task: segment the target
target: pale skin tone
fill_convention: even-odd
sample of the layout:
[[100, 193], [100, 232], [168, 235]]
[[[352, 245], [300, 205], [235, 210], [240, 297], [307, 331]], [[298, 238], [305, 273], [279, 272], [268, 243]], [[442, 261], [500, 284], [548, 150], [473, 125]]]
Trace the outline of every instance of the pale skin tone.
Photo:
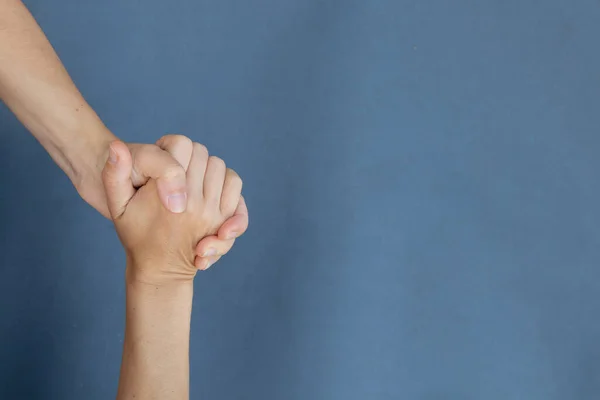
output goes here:
[[[68, 176], [83, 199], [103, 215], [109, 218], [109, 210], [100, 173], [108, 157], [108, 145], [116, 138], [103, 123], [78, 90], [39, 26], [20, 0], [0, 0], [0, 98], [14, 113], [48, 152], [55, 162]], [[126, 144], [132, 158], [132, 167], [129, 171], [132, 196], [153, 178], [156, 182], [154, 186], [158, 197], [167, 210], [175, 214], [185, 212], [189, 197], [186, 184], [186, 172], [179, 156], [179, 148], [191, 145], [191, 141], [183, 135], [166, 135], [155, 144]], [[197, 268], [205, 269], [230, 250], [236, 237], [244, 233], [248, 225], [248, 214], [243, 197], [240, 197], [235, 213], [222, 224], [218, 230], [199, 240], [195, 248]]]
[[118, 141], [111, 144], [111, 151], [103, 175], [110, 213], [126, 254], [126, 329], [117, 399], [146, 399], [177, 400], [189, 398], [189, 348], [193, 282], [197, 269], [195, 262], [195, 243], [201, 238], [215, 233], [224, 221], [234, 215], [241, 196], [242, 181], [233, 170], [227, 169], [223, 161], [215, 157], [210, 157], [206, 148], [198, 143], [180, 147], [178, 156], [186, 172], [186, 183], [188, 191], [188, 205], [184, 213], [177, 214], [169, 212], [160, 201], [155, 187], [157, 181], [152, 179], [132, 196], [129, 170], [133, 164], [127, 145]]
[[248, 213], [241, 192], [242, 180], [217, 157], [209, 157], [206, 148], [181, 135], [165, 135], [154, 144], [124, 143], [116, 139], [79, 92], [43, 32], [20, 0], [0, 0], [0, 98], [48, 152], [52, 158], [67, 175], [82, 198], [104, 216], [112, 219], [127, 255], [126, 282], [127, 296], [126, 329], [118, 399], [187, 399], [189, 395], [189, 334], [194, 277], [197, 271], [206, 269], [230, 250], [236, 237], [244, 233], [248, 225]]

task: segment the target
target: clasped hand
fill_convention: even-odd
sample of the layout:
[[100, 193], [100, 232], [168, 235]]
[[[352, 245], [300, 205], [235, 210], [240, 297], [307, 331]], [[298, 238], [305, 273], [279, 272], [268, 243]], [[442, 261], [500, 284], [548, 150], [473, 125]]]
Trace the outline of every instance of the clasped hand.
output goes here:
[[132, 158], [130, 150], [123, 142], [116, 141], [110, 144], [109, 156], [102, 175], [106, 193], [108, 209], [126, 253], [128, 261], [127, 280], [158, 285], [184, 280], [192, 280], [197, 270], [207, 268], [201, 257], [196, 254], [196, 244], [206, 236], [215, 235], [226, 220], [234, 215], [241, 199], [242, 181], [236, 172], [228, 168], [220, 158], [209, 155], [205, 146], [194, 142], [187, 148], [178, 148], [177, 159], [185, 171], [185, 200], [187, 204], [184, 212], [174, 213], [167, 209], [159, 194], [157, 179], [150, 179], [140, 188], [136, 190], [131, 181]]

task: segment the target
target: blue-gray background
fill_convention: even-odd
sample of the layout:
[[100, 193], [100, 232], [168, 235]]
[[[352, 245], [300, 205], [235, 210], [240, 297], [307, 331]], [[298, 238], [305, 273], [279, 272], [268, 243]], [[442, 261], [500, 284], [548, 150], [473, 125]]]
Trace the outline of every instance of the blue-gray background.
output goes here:
[[[113, 131], [128, 141], [152, 142], [166, 132], [179, 132], [205, 144], [243, 175], [251, 219], [250, 230], [215, 268], [197, 277], [191, 351], [192, 399], [461, 400], [552, 399], [598, 399], [600, 395], [600, 215], [598, 210], [600, 157], [600, 2], [591, 0], [423, 1], [212, 0], [142, 1], [29, 0], [31, 8], [85, 96]], [[0, 111], [0, 234], [0, 399], [108, 399], [115, 395], [121, 351], [124, 314], [123, 254], [110, 223], [79, 199], [69, 181], [8, 111]]]

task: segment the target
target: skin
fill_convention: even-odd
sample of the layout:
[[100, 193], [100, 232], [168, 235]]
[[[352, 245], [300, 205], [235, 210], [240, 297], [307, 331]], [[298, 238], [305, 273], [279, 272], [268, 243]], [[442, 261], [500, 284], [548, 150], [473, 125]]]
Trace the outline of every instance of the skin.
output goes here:
[[195, 142], [191, 152], [181, 153], [181, 160], [186, 170], [188, 205], [185, 212], [177, 214], [167, 211], [157, 195], [157, 180], [152, 179], [132, 196], [129, 170], [132, 166], [132, 158], [125, 144], [118, 141], [111, 144], [111, 151], [103, 175], [110, 214], [125, 251], [127, 260], [126, 279], [126, 327], [121, 372], [117, 399], [189, 399], [189, 352], [190, 326], [193, 292], [193, 280], [197, 271], [195, 245], [200, 238], [215, 234], [221, 225], [234, 214], [241, 198], [242, 181], [234, 171], [226, 168], [225, 163], [217, 157], [210, 157], [205, 147]]
[[[39, 26], [20, 0], [0, 0], [0, 98], [14, 113], [48, 152], [57, 165], [66, 173], [83, 199], [103, 215], [109, 218], [109, 210], [101, 177], [101, 173], [109, 154], [109, 144], [117, 138], [103, 123], [78, 90]], [[182, 155], [192, 147], [192, 142], [183, 135], [166, 135], [155, 144], [126, 144], [133, 164], [129, 170], [131, 186], [129, 192], [132, 196], [152, 179], [159, 199], [164, 206], [173, 213], [185, 213], [188, 198], [185, 169], [181, 162]], [[240, 198], [236, 211], [216, 232], [200, 239], [196, 247], [197, 262], [203, 269], [211, 265], [232, 248], [235, 239], [246, 231], [248, 224], [248, 214], [244, 199]]]

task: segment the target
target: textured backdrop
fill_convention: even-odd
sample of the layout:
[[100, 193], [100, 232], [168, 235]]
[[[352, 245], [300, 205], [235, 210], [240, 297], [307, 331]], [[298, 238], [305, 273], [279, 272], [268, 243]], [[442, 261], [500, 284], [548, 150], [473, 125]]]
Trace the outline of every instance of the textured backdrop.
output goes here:
[[[210, 0], [145, 1], [121, 0], [31, 0], [27, 2], [83, 93], [111, 129], [127, 141], [153, 142], [164, 133], [181, 133], [203, 143], [242, 175], [250, 213], [250, 230], [222, 261], [196, 279], [191, 350], [191, 398], [218, 400], [508, 400], [583, 400], [600, 398], [600, 85], [600, 2], [589, 0], [424, 1]], [[116, 394], [124, 324], [123, 252], [111, 225], [81, 200], [66, 177], [4, 107], [0, 113], [0, 399], [110, 399]]]

